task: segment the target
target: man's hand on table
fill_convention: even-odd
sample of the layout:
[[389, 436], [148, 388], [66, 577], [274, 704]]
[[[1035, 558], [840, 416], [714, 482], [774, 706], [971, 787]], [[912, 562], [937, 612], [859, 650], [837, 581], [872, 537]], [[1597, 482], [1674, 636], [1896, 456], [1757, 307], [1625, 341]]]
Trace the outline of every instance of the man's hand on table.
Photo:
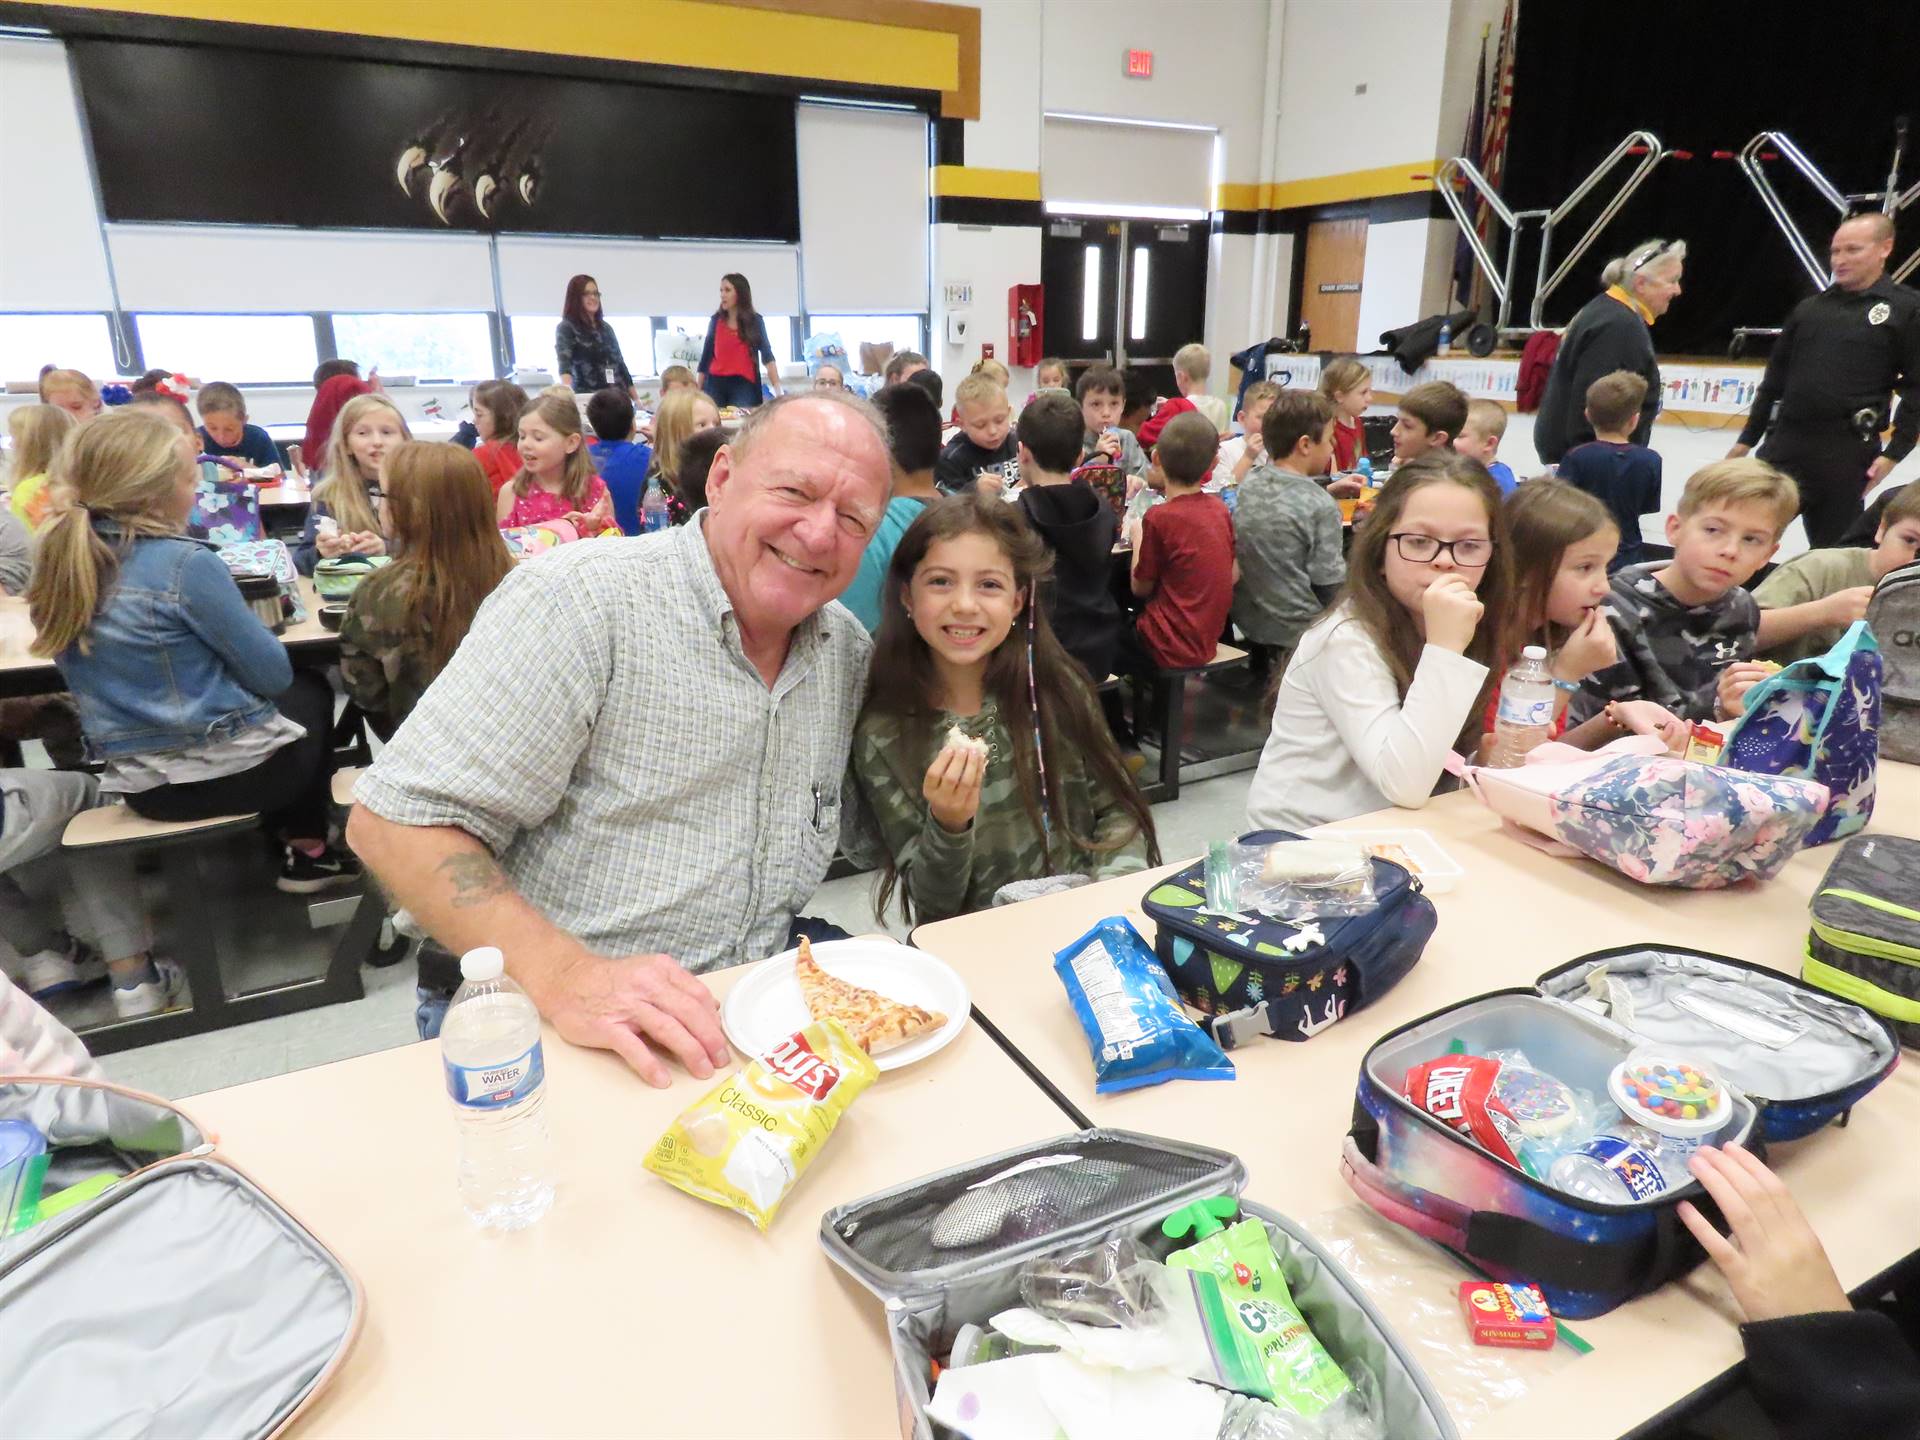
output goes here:
[[694, 1078], [707, 1079], [733, 1059], [719, 1021], [719, 1005], [705, 984], [665, 953], [611, 959], [582, 952], [575, 958], [554, 968], [532, 997], [562, 1037], [577, 1045], [614, 1050], [649, 1084], [662, 1089], [671, 1083], [670, 1071], [657, 1051], [673, 1055]]

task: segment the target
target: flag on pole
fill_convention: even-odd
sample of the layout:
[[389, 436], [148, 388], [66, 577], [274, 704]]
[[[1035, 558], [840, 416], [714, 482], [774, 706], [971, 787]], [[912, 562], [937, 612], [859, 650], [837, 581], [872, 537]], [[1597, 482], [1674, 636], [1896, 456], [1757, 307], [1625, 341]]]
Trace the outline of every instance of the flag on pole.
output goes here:
[[1480, 167], [1490, 187], [1497, 193], [1502, 187], [1511, 119], [1515, 55], [1514, 42], [1517, 0], [1507, 0], [1496, 55], [1486, 128], [1481, 151]]
[[[1482, 43], [1475, 79], [1473, 97], [1460, 154], [1477, 165], [1482, 154], [1486, 116], [1487, 74], [1487, 30], [1483, 28]], [[1476, 269], [1472, 252], [1464, 230], [1457, 239], [1453, 267], [1453, 285], [1456, 304], [1465, 307], [1473, 307], [1476, 288]], [[1481, 227], [1483, 207], [1476, 193], [1468, 189], [1463, 200], [1477, 228]]]

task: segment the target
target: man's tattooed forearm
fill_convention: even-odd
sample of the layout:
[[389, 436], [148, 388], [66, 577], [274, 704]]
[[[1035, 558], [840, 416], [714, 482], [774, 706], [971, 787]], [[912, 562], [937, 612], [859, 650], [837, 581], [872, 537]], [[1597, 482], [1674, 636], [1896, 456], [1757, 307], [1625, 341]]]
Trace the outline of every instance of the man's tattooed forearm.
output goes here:
[[453, 887], [452, 905], [456, 908], [465, 908], [486, 903], [501, 895], [513, 893], [510, 882], [491, 856], [483, 854], [457, 854], [441, 862], [437, 869], [446, 875]]

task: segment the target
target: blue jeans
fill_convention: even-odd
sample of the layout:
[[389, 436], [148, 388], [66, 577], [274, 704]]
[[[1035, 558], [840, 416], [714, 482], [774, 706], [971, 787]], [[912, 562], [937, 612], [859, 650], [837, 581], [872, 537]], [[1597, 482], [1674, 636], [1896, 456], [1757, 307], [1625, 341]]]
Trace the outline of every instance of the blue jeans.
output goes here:
[[721, 409], [731, 405], [743, 408], [750, 408], [759, 405], [764, 397], [759, 379], [708, 373], [704, 387], [705, 392]]
[[[416, 1026], [420, 1040], [437, 1040], [452, 997], [450, 992], [424, 986], [417, 986]], [[824, 943], [828, 941], [849, 938], [848, 932], [824, 920], [808, 917], [795, 917], [790, 926], [788, 941], [789, 947], [796, 945], [803, 934], [812, 942]]]

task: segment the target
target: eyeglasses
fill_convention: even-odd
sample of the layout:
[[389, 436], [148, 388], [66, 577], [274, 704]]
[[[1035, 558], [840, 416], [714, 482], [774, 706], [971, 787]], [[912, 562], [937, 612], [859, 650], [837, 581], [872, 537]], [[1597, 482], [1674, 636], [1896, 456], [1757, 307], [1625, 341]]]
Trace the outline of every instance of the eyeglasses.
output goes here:
[[1466, 568], [1482, 568], [1490, 561], [1495, 546], [1490, 539], [1472, 537], [1449, 541], [1442, 541], [1428, 535], [1412, 532], [1402, 532], [1389, 535], [1402, 559], [1413, 563], [1427, 563], [1435, 560], [1442, 550], [1446, 551], [1453, 563]]

